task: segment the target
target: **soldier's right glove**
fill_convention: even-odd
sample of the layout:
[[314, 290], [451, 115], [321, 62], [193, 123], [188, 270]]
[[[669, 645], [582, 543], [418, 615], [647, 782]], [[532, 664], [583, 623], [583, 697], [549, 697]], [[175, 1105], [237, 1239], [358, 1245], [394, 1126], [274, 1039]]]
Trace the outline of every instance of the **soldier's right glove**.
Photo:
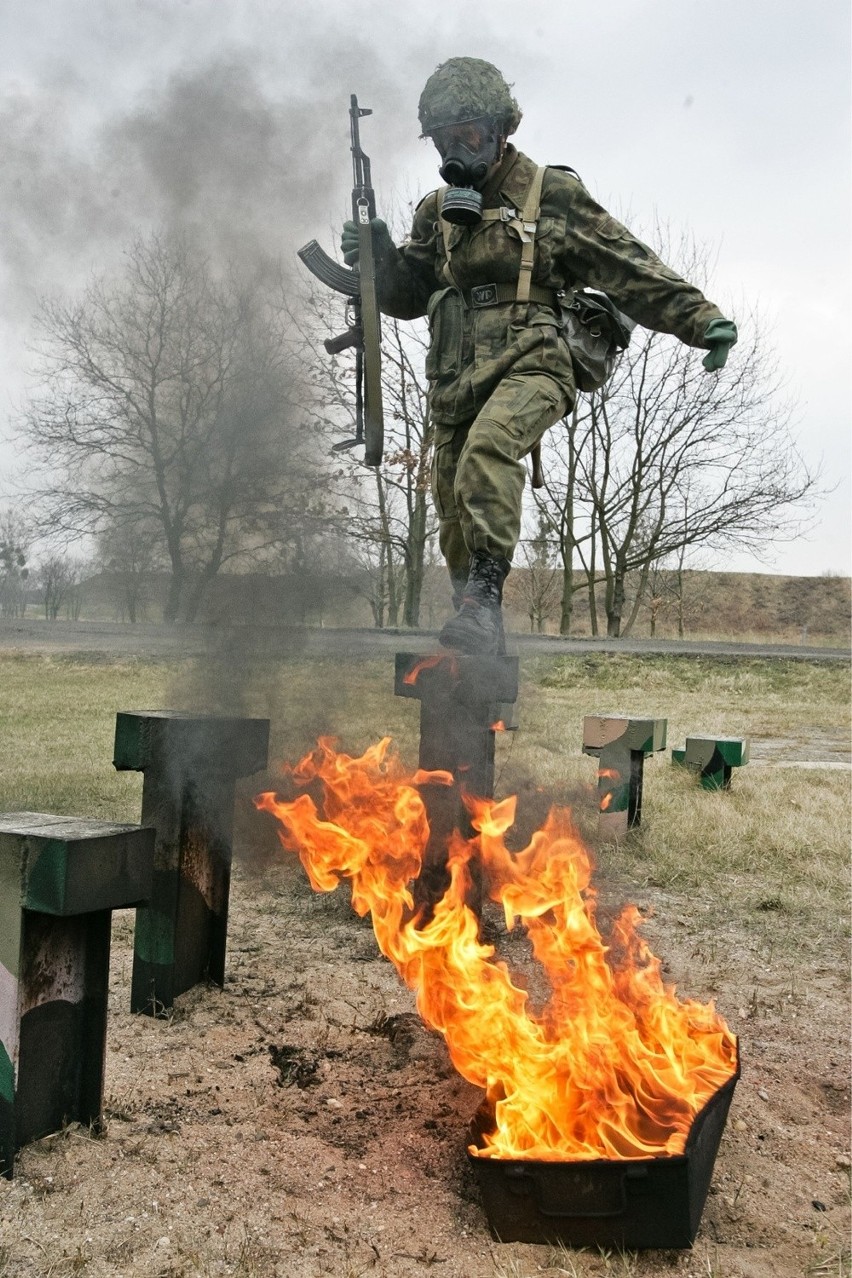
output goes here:
[[708, 325], [704, 335], [704, 341], [708, 344], [709, 350], [702, 362], [704, 368], [708, 371], [718, 370], [725, 366], [730, 348], [737, 342], [738, 335], [736, 324], [724, 319], [714, 319]]
[[[341, 237], [341, 246], [344, 262], [349, 266], [355, 266], [359, 261], [358, 228], [354, 221], [346, 221], [343, 225]], [[376, 260], [380, 261], [387, 257], [394, 247], [388, 228], [383, 220], [375, 218], [370, 223], [372, 232], [374, 253]]]

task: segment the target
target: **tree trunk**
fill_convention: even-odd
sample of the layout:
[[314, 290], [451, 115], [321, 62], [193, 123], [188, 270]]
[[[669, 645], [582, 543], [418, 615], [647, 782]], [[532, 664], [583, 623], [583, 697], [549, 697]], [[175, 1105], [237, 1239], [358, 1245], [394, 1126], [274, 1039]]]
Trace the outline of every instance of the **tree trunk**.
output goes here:
[[420, 609], [424, 575], [427, 515], [426, 489], [418, 488], [416, 495], [408, 542], [408, 553], [405, 596], [403, 610], [403, 624], [408, 627], [419, 627]]
[[616, 638], [621, 636], [621, 627], [625, 601], [625, 578], [624, 570], [618, 565], [614, 565], [611, 584], [608, 588], [606, 608], [607, 616], [607, 636]]
[[590, 629], [592, 637], [597, 637], [599, 633], [596, 596], [596, 532], [595, 515], [593, 511], [591, 521], [591, 532], [588, 574], [588, 589], [590, 620]]
[[184, 579], [183, 572], [173, 568], [169, 583], [167, 598], [164, 607], [163, 620], [168, 623], [174, 623], [177, 619], [179, 612], [183, 593]]
[[571, 568], [566, 566], [563, 570], [563, 580], [560, 613], [560, 635], [569, 636], [571, 632], [571, 627], [573, 612], [573, 572]]
[[649, 565], [645, 564], [641, 570], [640, 577], [633, 604], [627, 624], [624, 626], [621, 637], [627, 637], [630, 633], [634, 625], [640, 609], [642, 600], [646, 593], [649, 576]]

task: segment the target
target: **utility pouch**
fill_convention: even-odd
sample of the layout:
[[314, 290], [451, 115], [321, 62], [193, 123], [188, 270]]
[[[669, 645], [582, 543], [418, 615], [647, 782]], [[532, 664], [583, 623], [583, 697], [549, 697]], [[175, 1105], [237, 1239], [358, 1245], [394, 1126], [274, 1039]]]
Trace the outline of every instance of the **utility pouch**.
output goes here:
[[586, 393], [599, 389], [609, 378], [619, 355], [629, 344], [634, 322], [617, 309], [613, 302], [604, 293], [581, 290], [576, 292], [561, 306], [562, 330], [571, 354], [577, 388]]

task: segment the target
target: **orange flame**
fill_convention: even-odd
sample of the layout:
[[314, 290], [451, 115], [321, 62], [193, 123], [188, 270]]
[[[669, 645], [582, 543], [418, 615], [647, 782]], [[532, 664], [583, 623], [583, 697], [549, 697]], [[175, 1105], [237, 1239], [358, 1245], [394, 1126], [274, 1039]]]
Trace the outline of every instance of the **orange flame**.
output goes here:
[[[256, 806], [278, 818], [283, 848], [297, 852], [315, 889], [330, 892], [344, 876], [351, 881], [353, 907], [362, 915], [371, 912], [377, 943], [415, 994], [423, 1020], [444, 1034], [453, 1064], [468, 1081], [484, 1089], [495, 1114], [495, 1128], [473, 1152], [485, 1157], [552, 1159], [633, 1159], [682, 1153], [694, 1115], [736, 1070], [736, 1039], [712, 1006], [681, 1000], [661, 979], [661, 966], [636, 930], [641, 918], [634, 905], [623, 909], [606, 944], [596, 927], [590, 857], [564, 810], [554, 809], [523, 851], [511, 854], [503, 840], [514, 819], [515, 801], [468, 800], [478, 837], [468, 841], [456, 832], [449, 849], [450, 886], [426, 922], [414, 915], [411, 882], [418, 874], [429, 827], [416, 782], [446, 780], [445, 773], [406, 777], [386, 738], [357, 759], [336, 752], [326, 738], [292, 770], [297, 781], [321, 780], [324, 791], [324, 818], [306, 793], [287, 803], [268, 792], [256, 797]], [[465, 903], [470, 859], [478, 854], [490, 897], [502, 904], [508, 928], [521, 922], [550, 981], [551, 996], [540, 1012], [533, 1009], [492, 946], [481, 942], [477, 918]]]
[[490, 725], [490, 730], [496, 732], [502, 732], [506, 731], [506, 726], [503, 720], [499, 719]]
[[452, 653], [436, 654], [423, 657], [403, 676], [403, 683], [407, 685], [415, 685], [421, 673], [425, 670], [432, 669], [442, 665], [446, 665], [451, 675], [456, 675], [458, 671], [458, 660]]
[[[618, 770], [609, 768], [600, 768], [598, 772], [598, 779], [612, 780], [619, 783], [621, 779], [621, 775]], [[606, 792], [601, 798], [599, 804], [599, 811], [604, 812], [610, 808], [614, 800], [614, 789]]]

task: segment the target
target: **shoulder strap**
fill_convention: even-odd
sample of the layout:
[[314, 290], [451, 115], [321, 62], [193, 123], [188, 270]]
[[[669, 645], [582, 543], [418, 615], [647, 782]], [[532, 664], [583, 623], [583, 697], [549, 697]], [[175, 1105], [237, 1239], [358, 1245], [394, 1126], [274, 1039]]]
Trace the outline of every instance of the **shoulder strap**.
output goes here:
[[445, 280], [449, 286], [456, 287], [451, 268], [450, 236], [452, 228], [451, 224], [441, 216], [441, 212], [444, 198], [449, 186], [443, 186], [437, 190], [437, 203], [438, 221], [441, 229], [446, 259], [442, 271]]
[[540, 214], [540, 200], [545, 168], [539, 166], [529, 187], [521, 217], [524, 233], [519, 276], [516, 297], [518, 303], [527, 303], [530, 298], [530, 290], [534, 261], [535, 235]]

